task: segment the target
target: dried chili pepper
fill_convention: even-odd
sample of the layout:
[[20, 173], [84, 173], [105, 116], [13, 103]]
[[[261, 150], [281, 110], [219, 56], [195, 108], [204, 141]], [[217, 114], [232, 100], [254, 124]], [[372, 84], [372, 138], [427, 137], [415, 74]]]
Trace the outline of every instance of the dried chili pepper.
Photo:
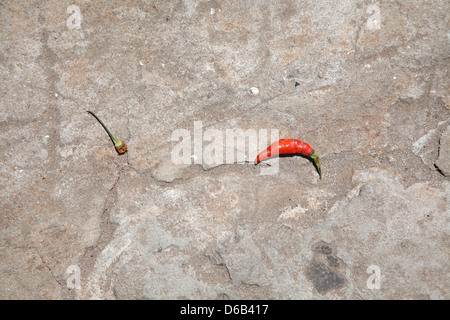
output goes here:
[[103, 123], [93, 112], [89, 111], [86, 111], [89, 113], [94, 116], [103, 127], [106, 131], [114, 144], [116, 151], [120, 154], [124, 154], [126, 151], [127, 153], [127, 147], [125, 143], [115, 138]]
[[257, 164], [261, 161], [278, 155], [293, 154], [291, 155], [299, 154], [306, 157], [313, 162], [321, 179], [322, 176], [319, 157], [316, 151], [307, 144], [299, 140], [293, 139], [282, 139], [272, 144], [265, 150], [260, 153], [259, 154], [256, 159], [255, 164]]

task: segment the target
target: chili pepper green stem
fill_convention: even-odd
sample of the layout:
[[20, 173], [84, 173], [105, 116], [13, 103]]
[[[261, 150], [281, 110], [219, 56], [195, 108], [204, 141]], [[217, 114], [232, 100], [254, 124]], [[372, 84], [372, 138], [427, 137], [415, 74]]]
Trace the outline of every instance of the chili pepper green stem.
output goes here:
[[322, 176], [320, 164], [320, 160], [318, 155], [316, 151], [313, 149], [310, 154], [309, 156], [312, 160], [319, 174], [321, 180]]
[[126, 152], [127, 150], [127, 146], [120, 140], [114, 137], [112, 134], [105, 125], [93, 112], [88, 110], [87, 112], [89, 113], [96, 118], [96, 119], [103, 127], [111, 139], [114, 144], [116, 151], [120, 154], [122, 154]]

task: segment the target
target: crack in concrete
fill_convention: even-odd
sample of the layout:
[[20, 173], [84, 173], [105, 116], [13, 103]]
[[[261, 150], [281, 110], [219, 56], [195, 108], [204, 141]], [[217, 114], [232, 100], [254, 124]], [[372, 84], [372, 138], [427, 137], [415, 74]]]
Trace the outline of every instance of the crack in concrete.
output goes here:
[[53, 273], [53, 271], [51, 268], [42, 256], [37, 250], [36, 253], [39, 258], [44, 266], [49, 272], [49, 273], [51, 276], [61, 288], [62, 290], [66, 292], [67, 291], [67, 287], [63, 285]]
[[127, 163], [120, 167], [117, 177], [112, 186], [107, 192], [105, 196], [104, 204], [102, 210], [100, 226], [100, 233], [97, 242], [92, 246], [84, 249], [84, 252], [80, 260], [80, 264], [86, 267], [83, 269], [88, 269], [89, 271], [84, 270], [87, 275], [86, 278], [88, 278], [88, 275], [93, 273], [96, 261], [104, 248], [113, 240], [113, 235], [117, 227], [118, 226], [114, 227], [114, 223], [110, 222], [109, 211], [113, 208], [118, 196], [116, 190], [122, 176], [122, 175], [126, 168], [131, 167], [128, 163], [128, 158]]

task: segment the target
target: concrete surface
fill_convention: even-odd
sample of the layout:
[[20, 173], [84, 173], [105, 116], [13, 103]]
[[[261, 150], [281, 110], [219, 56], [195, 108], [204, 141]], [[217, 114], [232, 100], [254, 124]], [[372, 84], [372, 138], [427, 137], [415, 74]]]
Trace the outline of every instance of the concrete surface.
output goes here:
[[[439, 1], [210, 1], [1, 1], [0, 6], [0, 122], [1, 150], [0, 299], [449, 299], [449, 135], [450, 116], [449, 77], [449, 1]], [[279, 138], [296, 138], [307, 142], [320, 154], [324, 177], [320, 181], [311, 163], [300, 157], [281, 158], [277, 175], [261, 175], [267, 163], [255, 166], [249, 153], [244, 163], [177, 165], [170, 156], [177, 142], [170, 139], [175, 129], [194, 131], [194, 121], [201, 121], [204, 130], [215, 129], [225, 134], [227, 129], [279, 130]], [[129, 148], [127, 155], [119, 156], [101, 127], [86, 111], [92, 109]]]

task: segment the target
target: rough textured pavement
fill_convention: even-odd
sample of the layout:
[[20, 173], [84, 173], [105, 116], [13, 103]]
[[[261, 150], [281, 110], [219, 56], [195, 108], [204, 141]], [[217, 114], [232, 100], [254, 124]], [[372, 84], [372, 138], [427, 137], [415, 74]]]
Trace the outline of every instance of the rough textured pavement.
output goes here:
[[[219, 1], [1, 1], [0, 5], [0, 134], [1, 140], [0, 299], [450, 299], [449, 228], [450, 158], [449, 1], [438, 1]], [[203, 133], [212, 128], [225, 134], [226, 130], [279, 130], [279, 138], [296, 138], [308, 142], [320, 154], [324, 178], [320, 180], [311, 163], [300, 157], [280, 158], [278, 174], [261, 175], [267, 163], [256, 166], [248, 153], [245, 162], [212, 165], [208, 163], [177, 165], [170, 156], [178, 142], [171, 139], [174, 131], [182, 128], [194, 135], [194, 121], [201, 121]], [[129, 152], [119, 157], [101, 126], [86, 111], [94, 110], [116, 136], [127, 143]]]

